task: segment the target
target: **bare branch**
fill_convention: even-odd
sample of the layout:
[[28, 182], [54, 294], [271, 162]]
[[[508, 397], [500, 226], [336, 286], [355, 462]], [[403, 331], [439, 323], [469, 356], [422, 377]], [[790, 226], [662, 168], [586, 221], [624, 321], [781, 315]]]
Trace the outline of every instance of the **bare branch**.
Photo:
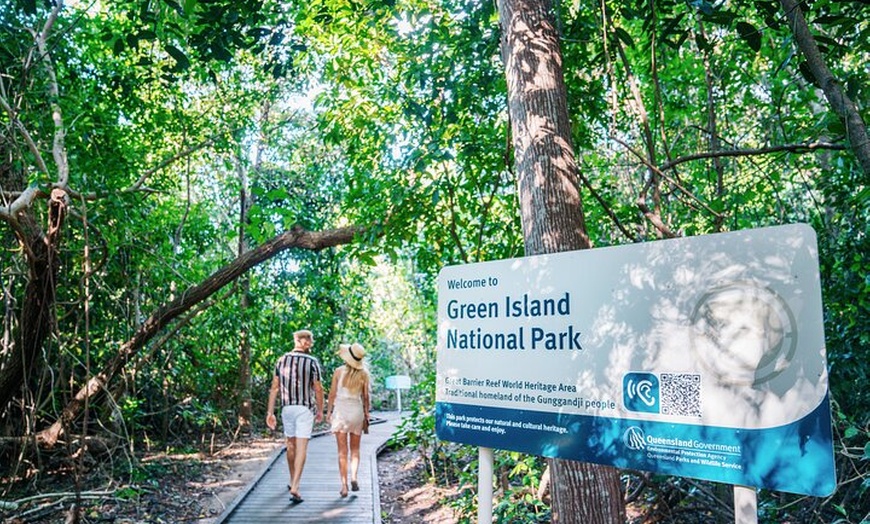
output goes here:
[[768, 154], [781, 152], [804, 153], [820, 150], [845, 150], [846, 146], [824, 142], [818, 142], [806, 144], [789, 144], [759, 148], [723, 150], [697, 153], [680, 157], [672, 161], [663, 164], [658, 168], [662, 171], [668, 171], [681, 164], [697, 160], [728, 157], [757, 156]]
[[187, 157], [193, 153], [211, 145], [215, 142], [217, 137], [213, 136], [198, 144], [191, 146], [168, 157], [155, 166], [143, 172], [139, 179], [132, 185], [121, 190], [121, 193], [128, 193], [146, 189], [142, 187], [149, 177], [180, 159]]
[[636, 203], [637, 207], [656, 229], [662, 233], [665, 238], [675, 238], [680, 236], [672, 230], [662, 219], [659, 213], [652, 211], [646, 203], [642, 199], [638, 199]]
[[0, 105], [8, 114], [13, 127], [15, 127], [24, 139], [30, 151], [34, 154], [37, 166], [41, 171], [47, 174], [48, 170], [37, 145], [26, 128], [17, 116], [17, 114], [6, 99], [6, 98], [0, 95]]
[[0, 218], [13, 225], [17, 222], [16, 218], [19, 213], [30, 206], [35, 198], [39, 196], [48, 196], [36, 186], [31, 186], [19, 194], [15, 200], [5, 207], [0, 207]]
[[[653, 165], [645, 158], [628, 144], [617, 137], [612, 136], [611, 139], [623, 146], [643, 163], [648, 168], [663, 178], [691, 199], [696, 202], [714, 216], [719, 216], [719, 214], [709, 206], [698, 198], [690, 191], [682, 186], [679, 182], [665, 174], [663, 170]], [[648, 212], [644, 211], [645, 215]]]
[[48, 83], [52, 116], [55, 127], [55, 131], [52, 151], [58, 172], [56, 186], [66, 188], [69, 181], [69, 168], [65, 144], [65, 129], [59, 101], [60, 95], [56, 74], [46, 45], [47, 39], [63, 7], [63, 0], [57, 0], [42, 30], [36, 37], [36, 45], [39, 52], [41, 61], [49, 79]]
[[[58, 103], [59, 93], [57, 80], [54, 69], [51, 65], [46, 45], [47, 39], [63, 7], [63, 0], [56, 0], [41, 32], [34, 35], [35, 45], [39, 52], [39, 60], [43, 63], [49, 77], [49, 91], [52, 110], [52, 116], [55, 126], [53, 153], [58, 172], [58, 177], [54, 186], [65, 189], [68, 183], [69, 169], [64, 142], [65, 138], [65, 133], [61, 111]], [[14, 128], [16, 128], [33, 154], [38, 168], [43, 173], [48, 174], [48, 168], [35, 141], [4, 96], [0, 96], [0, 106], [7, 113]], [[38, 188], [30, 187], [18, 195], [12, 203], [5, 207], [0, 209], [0, 218], [15, 226], [17, 213], [31, 205], [34, 199], [42, 194]]]
[[611, 207], [593, 186], [586, 176], [581, 173], [579, 178], [583, 186], [587, 188], [608, 216], [623, 235], [632, 242], [636, 242], [637, 240], [636, 236], [631, 233], [622, 223]]

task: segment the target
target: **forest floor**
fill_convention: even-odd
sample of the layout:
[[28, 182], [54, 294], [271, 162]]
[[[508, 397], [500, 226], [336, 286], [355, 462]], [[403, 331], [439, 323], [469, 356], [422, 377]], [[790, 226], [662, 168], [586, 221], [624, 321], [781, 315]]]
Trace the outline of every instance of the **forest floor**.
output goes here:
[[455, 495], [455, 489], [441, 488], [427, 481], [425, 467], [418, 452], [410, 449], [384, 450], [378, 457], [378, 471], [380, 487], [380, 499], [383, 524], [399, 524], [412, 523], [441, 524], [454, 523], [456, 519], [450, 507], [444, 503], [446, 499]]
[[[109, 464], [95, 466], [87, 476], [88, 482], [80, 488], [84, 510], [81, 522], [112, 522], [118, 524], [151, 524], [174, 523], [213, 524], [223, 512], [261, 472], [281, 446], [280, 438], [253, 436], [238, 440], [213, 453], [147, 453], [140, 457], [138, 466], [128, 476], [129, 482], [119, 485], [107, 471]], [[450, 509], [441, 502], [453, 493], [428, 483], [419, 455], [412, 450], [384, 450], [378, 460], [381, 505], [384, 524], [411, 523], [447, 523], [456, 521]], [[0, 476], [0, 522], [11, 524], [51, 524], [67, 522], [76, 491], [70, 476], [56, 473], [65, 469], [59, 464], [54, 474], [46, 474], [36, 483], [11, 484], [11, 478]], [[19, 502], [17, 509], [10, 506], [11, 501]]]

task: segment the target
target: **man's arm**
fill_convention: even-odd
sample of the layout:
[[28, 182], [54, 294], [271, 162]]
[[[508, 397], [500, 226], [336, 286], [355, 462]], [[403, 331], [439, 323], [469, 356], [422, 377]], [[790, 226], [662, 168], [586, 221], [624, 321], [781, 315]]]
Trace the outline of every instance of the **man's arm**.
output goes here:
[[316, 405], [317, 411], [315, 419], [316, 422], [320, 422], [323, 418], [323, 402], [324, 398], [322, 385], [320, 381], [315, 381], [314, 385], [316, 400]]
[[269, 393], [269, 396], [267, 406], [267, 413], [266, 422], [268, 427], [273, 430], [276, 428], [276, 417], [274, 413], [275, 404], [279, 388], [279, 379], [277, 375], [272, 377], [273, 378]]

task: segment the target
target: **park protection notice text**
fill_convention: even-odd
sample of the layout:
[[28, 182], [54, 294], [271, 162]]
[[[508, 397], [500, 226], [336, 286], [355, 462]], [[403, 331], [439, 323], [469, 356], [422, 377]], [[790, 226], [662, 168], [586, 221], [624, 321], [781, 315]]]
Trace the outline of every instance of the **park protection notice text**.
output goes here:
[[790, 225], [752, 230], [448, 267], [439, 274], [436, 427], [439, 438], [461, 443], [816, 496], [828, 495], [836, 489], [816, 237], [807, 225]]

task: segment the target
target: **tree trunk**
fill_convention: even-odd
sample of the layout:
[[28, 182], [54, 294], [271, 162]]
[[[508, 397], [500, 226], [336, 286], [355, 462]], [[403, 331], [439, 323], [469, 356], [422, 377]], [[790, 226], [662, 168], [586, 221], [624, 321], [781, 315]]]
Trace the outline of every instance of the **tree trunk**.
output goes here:
[[127, 362], [170, 322], [239, 277], [248, 270], [290, 248], [318, 250], [351, 242], [364, 229], [357, 227], [349, 227], [319, 232], [308, 232], [297, 226], [253, 250], [245, 253], [207, 278], [203, 282], [184, 291], [179, 297], [157, 309], [139, 327], [132, 337], [119, 348], [117, 355], [110, 360], [101, 371], [90, 379], [76, 394], [63, 410], [59, 419], [37, 435], [37, 441], [46, 446], [53, 446], [63, 433], [63, 428], [69, 425], [81, 412], [87, 400], [104, 390], [115, 376], [123, 369]]
[[[246, 273], [240, 279], [240, 317], [241, 324], [239, 336], [239, 381], [238, 385], [239, 405], [238, 423], [241, 429], [247, 432], [250, 428], [252, 416], [251, 369], [250, 370], [251, 352], [249, 329], [249, 309], [250, 277]], [[241, 153], [237, 157], [240, 187], [239, 231], [238, 254], [239, 258], [249, 250], [245, 231], [248, 224], [248, 214], [250, 207], [248, 188], [248, 180], [242, 162]]]
[[618, 472], [615, 468], [593, 464], [562, 460], [549, 460], [551, 476], [551, 489], [552, 523], [595, 523], [622, 524], [626, 521], [620, 480]]
[[49, 231], [47, 236], [36, 222], [31, 209], [23, 210], [17, 217], [19, 227], [16, 231], [26, 254], [30, 271], [21, 312], [18, 337], [14, 337], [17, 342], [0, 370], [0, 411], [15, 396], [24, 382], [30, 377], [45, 340], [51, 331], [52, 325], [52, 313], [54, 309], [58, 264], [56, 249], [63, 220], [66, 213], [66, 193], [58, 188], [52, 191], [49, 203]]
[[524, 239], [528, 255], [591, 247], [586, 231], [579, 192], [576, 161], [570, 134], [570, 124], [567, 111], [567, 95], [563, 74], [561, 50], [549, 0], [500, 0], [498, 5], [502, 35], [502, 56], [506, 69], [509, 110]]
[[815, 40], [811, 33], [797, 1], [793, 0], [780, 0], [791, 29], [798, 47], [806, 59], [809, 69], [823, 91], [831, 107], [845, 125], [848, 141], [859, 162], [866, 177], [870, 175], [870, 141], [867, 134], [866, 126], [855, 104], [848, 96], [827, 66]]
[[[248, 310], [250, 306], [250, 276], [246, 274], [241, 278], [240, 287], [241, 294], [240, 305], [242, 324], [240, 332], [239, 349], [239, 426], [246, 431], [250, 429], [252, 418], [251, 349]], [[238, 173], [240, 184], [240, 202], [239, 225], [238, 256], [241, 256], [250, 249], [246, 230], [249, 225], [249, 212], [253, 204], [254, 195], [249, 191], [250, 181], [245, 170], [241, 148], [237, 152]], [[256, 155], [251, 169], [255, 182], [259, 173], [261, 161], [266, 143], [266, 128], [268, 124], [271, 111], [271, 104], [268, 99], [263, 103], [259, 122], [260, 126], [260, 134], [257, 142]]]
[[[592, 245], [586, 232], [580, 195], [578, 171], [570, 131], [560, 45], [552, 8], [548, 0], [500, 0], [498, 5], [502, 35], [502, 56], [505, 64], [508, 90], [508, 101], [526, 255], [531, 255], [588, 248]], [[606, 524], [623, 523], [625, 519], [618, 472], [613, 468], [553, 458], [550, 462], [553, 521], [560, 523]]]

